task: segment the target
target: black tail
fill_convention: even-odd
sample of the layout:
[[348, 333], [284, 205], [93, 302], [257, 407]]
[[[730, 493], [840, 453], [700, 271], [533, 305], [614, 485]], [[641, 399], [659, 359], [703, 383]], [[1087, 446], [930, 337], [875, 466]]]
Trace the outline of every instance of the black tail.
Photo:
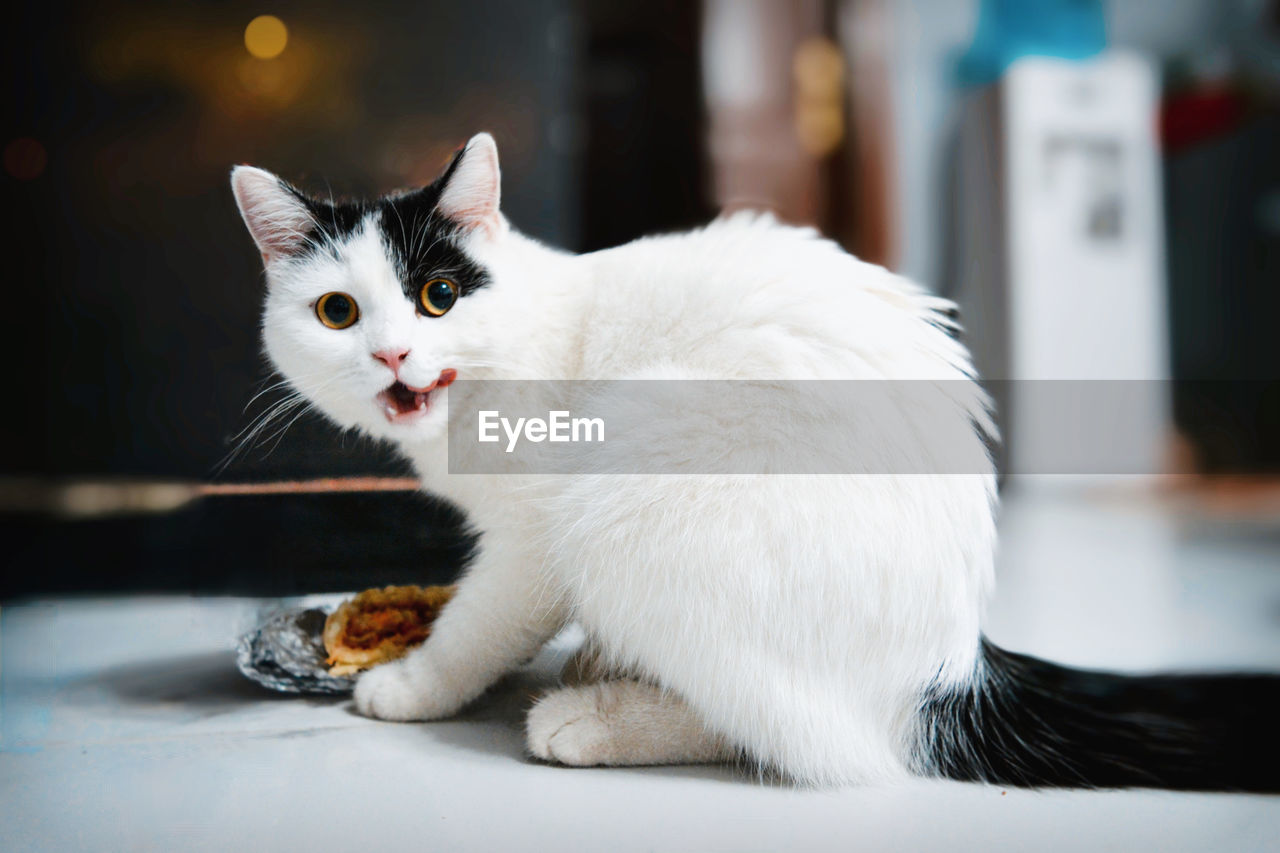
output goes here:
[[923, 706], [927, 754], [931, 756], [933, 772], [946, 777], [1016, 786], [1092, 787], [1150, 787], [1190, 790], [1280, 792], [1280, 677], [1260, 675], [1170, 675], [1132, 676], [1072, 669], [1000, 649], [983, 638], [978, 680], [970, 689], [932, 694]]

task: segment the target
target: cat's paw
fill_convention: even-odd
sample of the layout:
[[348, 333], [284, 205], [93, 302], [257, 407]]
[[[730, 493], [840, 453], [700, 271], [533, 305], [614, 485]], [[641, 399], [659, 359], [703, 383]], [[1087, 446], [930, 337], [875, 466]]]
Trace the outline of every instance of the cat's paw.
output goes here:
[[437, 694], [429, 680], [419, 669], [411, 668], [402, 660], [377, 666], [360, 676], [355, 686], [354, 697], [357, 710], [364, 716], [393, 721], [415, 721], [435, 719], [453, 713], [457, 706]]
[[613, 737], [609, 723], [600, 713], [595, 690], [591, 687], [557, 690], [542, 699], [529, 711], [526, 728], [528, 749], [536, 758], [571, 766], [589, 766], [612, 763], [613, 755]]

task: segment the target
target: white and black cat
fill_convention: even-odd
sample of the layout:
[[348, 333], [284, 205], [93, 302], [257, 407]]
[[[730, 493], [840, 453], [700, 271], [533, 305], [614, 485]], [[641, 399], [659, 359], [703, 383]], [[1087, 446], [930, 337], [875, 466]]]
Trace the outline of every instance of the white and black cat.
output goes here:
[[[392, 441], [415, 466], [425, 487], [460, 504], [481, 536], [478, 553], [427, 642], [407, 657], [364, 674], [354, 694], [360, 712], [391, 721], [451, 716], [572, 620], [590, 638], [583, 679], [546, 695], [528, 715], [528, 749], [538, 757], [572, 765], [683, 762], [739, 758], [803, 784], [865, 783], [921, 774], [1008, 784], [1278, 790], [1277, 679], [1263, 676], [1134, 677], [1072, 670], [999, 649], [982, 638], [979, 615], [992, 583], [996, 495], [991, 464], [962, 474], [795, 476], [701, 475], [696, 461], [729, 453], [766, 461], [785, 445], [767, 412], [727, 414], [692, 394], [674, 419], [654, 410], [651, 433], [641, 418], [609, 439], [663, 459], [666, 475], [451, 475], [446, 438], [454, 379], [521, 379], [535, 403], [541, 379], [944, 380], [965, 390], [928, 413], [981, 446], [990, 421], [966, 352], [951, 333], [950, 304], [882, 268], [861, 262], [812, 232], [758, 216], [732, 216], [693, 232], [643, 240], [581, 257], [546, 248], [514, 231], [499, 210], [499, 168], [495, 143], [484, 133], [470, 140], [432, 186], [367, 203], [312, 200], [268, 172], [242, 165], [231, 173], [236, 202], [265, 262], [268, 283], [262, 332], [270, 359], [294, 387], [337, 424]], [[859, 459], [931, 457], [907, 410], [848, 429], [829, 450], [854, 472]], [[806, 405], [783, 389], [778, 413]]]

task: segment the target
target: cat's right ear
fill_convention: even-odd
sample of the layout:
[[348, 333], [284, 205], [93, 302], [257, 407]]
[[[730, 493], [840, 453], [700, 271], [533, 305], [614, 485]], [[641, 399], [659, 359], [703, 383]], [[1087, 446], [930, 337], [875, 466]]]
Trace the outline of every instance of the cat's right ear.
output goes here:
[[238, 207], [249, 231], [260, 251], [265, 264], [290, 256], [302, 248], [315, 227], [315, 222], [308, 207], [300, 195], [281, 179], [267, 171], [242, 164], [231, 171], [231, 183]]
[[464, 148], [458, 152], [439, 180], [442, 185], [438, 208], [443, 215], [467, 230], [480, 228], [495, 237], [507, 227], [499, 211], [500, 199], [500, 173], [496, 143], [489, 133], [479, 133], [471, 138]]

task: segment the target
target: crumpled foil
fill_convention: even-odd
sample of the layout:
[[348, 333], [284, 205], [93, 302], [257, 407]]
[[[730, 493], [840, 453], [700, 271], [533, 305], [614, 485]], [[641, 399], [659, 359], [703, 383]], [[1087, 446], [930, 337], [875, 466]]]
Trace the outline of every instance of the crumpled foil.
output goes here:
[[241, 637], [237, 645], [237, 665], [242, 674], [265, 687], [286, 693], [340, 695], [352, 693], [356, 678], [332, 676], [328, 672], [322, 634], [328, 613], [324, 609], [297, 607], [276, 612], [265, 620], [260, 626]]

